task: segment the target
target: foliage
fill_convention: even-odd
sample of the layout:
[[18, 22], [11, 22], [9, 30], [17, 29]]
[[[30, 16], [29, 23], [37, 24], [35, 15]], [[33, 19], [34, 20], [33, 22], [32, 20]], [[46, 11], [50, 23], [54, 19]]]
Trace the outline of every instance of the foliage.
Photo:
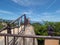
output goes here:
[[46, 35], [47, 37], [48, 33], [48, 28], [47, 30], [48, 26], [48, 25], [52, 25], [51, 26], [54, 30], [54, 35], [56, 36], [60, 35], [60, 22], [44, 22], [44, 24], [36, 23], [31, 24], [34, 26], [35, 33], [38, 35], [44, 35], [45, 36]]
[[[45, 21], [44, 24], [36, 23], [34, 23], [32, 24], [34, 28], [34, 30], [36, 34], [37, 35], [48, 36], [48, 25], [51, 25], [54, 31], [54, 36], [60, 36], [60, 22], [51, 22]], [[39, 37], [38, 42], [42, 42], [40, 44], [42, 43], [42, 45], [44, 41], [43, 40], [45, 39], [40, 38]]]
[[[13, 21], [14, 20], [10, 20], [2, 19], [0, 17], [0, 29], [1, 29], [5, 26], [1, 23], [6, 23], [7, 24]], [[15, 26], [15, 24], [11, 24], [11, 26]]]
[[0, 21], [0, 29], [4, 28], [3, 27], [2, 23]]

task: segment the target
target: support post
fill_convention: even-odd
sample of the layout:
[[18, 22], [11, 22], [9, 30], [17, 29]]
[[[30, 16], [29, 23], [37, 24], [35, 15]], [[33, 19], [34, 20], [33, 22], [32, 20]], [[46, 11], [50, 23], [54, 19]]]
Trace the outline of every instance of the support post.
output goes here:
[[6, 41], [7, 45], [9, 45], [9, 37], [7, 35], [7, 43]]
[[4, 36], [5, 42], [4, 40], [5, 44], [6, 45], [6, 36]]
[[23, 45], [25, 45], [25, 38], [23, 36]]
[[35, 45], [35, 38], [33, 38], [33, 45]]
[[14, 35], [13, 45], [15, 45], [15, 37]]

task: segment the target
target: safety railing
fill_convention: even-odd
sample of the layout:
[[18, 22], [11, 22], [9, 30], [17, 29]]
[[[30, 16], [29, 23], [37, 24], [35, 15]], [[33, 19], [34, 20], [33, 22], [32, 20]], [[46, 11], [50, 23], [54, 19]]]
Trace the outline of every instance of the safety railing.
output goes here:
[[[11, 26], [9, 28], [11, 28], [11, 31], [12, 31], [10, 35], [13, 34], [14, 35], [15, 34], [15, 28], [17, 28], [17, 35], [23, 34], [21, 32], [24, 32], [25, 31], [25, 25], [26, 25], [26, 15], [25, 14], [16, 19], [17, 19], [11, 22], [10, 25], [12, 24], [15, 24], [15, 26], [12, 27]], [[11, 40], [9, 39], [10, 36], [4, 36], [5, 39], [4, 43], [5, 42], [5, 45], [17, 45], [18, 42], [17, 42], [18, 37], [14, 37]], [[7, 27], [8, 25], [1, 29], [0, 32], [7, 30], [8, 31]], [[23, 23], [23, 30], [22, 30], [22, 23]], [[7, 32], [7, 34], [10, 34]], [[21, 28], [20, 30], [19, 28]], [[2, 33], [3, 34], [3, 33]], [[9, 40], [10, 40], [10, 41]], [[15, 44], [16, 43], [16, 44]]]
[[[7, 45], [6, 38], [6, 36], [10, 36], [15, 38], [16, 37], [22, 37], [23, 39], [23, 40], [23, 45], [25, 45], [25, 40], [24, 39], [27, 38], [33, 38], [33, 45], [35, 45], [35, 39], [38, 38], [50, 39], [58, 39], [59, 41], [60, 37], [60, 36], [45, 36], [33, 35], [23, 35], [11, 34], [1, 34], [0, 32], [0, 36], [4, 36], [5, 40], [4, 43], [5, 41], [5, 45]], [[13, 44], [10, 45], [16, 45], [18, 43], [16, 42], [15, 44], [15, 40], [14, 38]]]
[[[21, 32], [22, 32], [22, 28], [21, 25], [23, 22], [24, 28], [23, 30], [25, 30], [25, 24], [26, 18], [25, 14], [19, 17], [19, 18], [12, 22], [11, 23], [11, 24], [15, 24], [16, 22], [18, 29], [18, 34], [23, 34]], [[9, 43], [8, 45], [10, 44], [11, 45], [11, 44], [16, 45], [18, 44], [17, 41], [18, 37], [14, 37]], [[20, 26], [21, 27], [21, 31], [20, 31], [19, 30]], [[14, 31], [13, 30], [13, 32], [14, 32]], [[17, 44], [15, 44], [15, 43], [16, 43]]]

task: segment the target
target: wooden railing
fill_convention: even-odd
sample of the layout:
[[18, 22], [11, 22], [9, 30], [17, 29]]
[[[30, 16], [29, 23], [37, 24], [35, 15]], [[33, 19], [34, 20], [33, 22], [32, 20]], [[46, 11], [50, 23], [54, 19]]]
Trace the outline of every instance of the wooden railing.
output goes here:
[[5, 40], [4, 43], [5, 41], [5, 45], [7, 45], [6, 42], [6, 37], [9, 36], [14, 37], [13, 44], [11, 45], [16, 45], [18, 43], [16, 42], [15, 44], [15, 37], [22, 37], [23, 39], [23, 45], [25, 45], [24, 38], [33, 38], [33, 45], [35, 45], [35, 38], [39, 38], [50, 39], [56, 39], [60, 40], [60, 36], [46, 36], [34, 35], [23, 35], [11, 34], [1, 34], [0, 32], [0, 36], [4, 36]]

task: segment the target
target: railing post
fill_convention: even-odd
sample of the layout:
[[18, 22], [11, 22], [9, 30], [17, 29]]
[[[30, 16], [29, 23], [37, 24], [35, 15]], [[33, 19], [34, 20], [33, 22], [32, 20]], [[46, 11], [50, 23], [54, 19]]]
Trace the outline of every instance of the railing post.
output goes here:
[[15, 37], [14, 35], [13, 44], [14, 45], [15, 45]]
[[35, 38], [33, 38], [33, 45], [35, 45]]
[[25, 45], [25, 38], [23, 36], [23, 45]]
[[24, 13], [24, 29], [25, 31], [26, 21], [26, 17]]
[[20, 23], [21, 29], [22, 31], [22, 17]]
[[7, 35], [7, 45], [9, 45], [9, 37]]
[[6, 45], [6, 36], [4, 36], [5, 42], [4, 40], [5, 44]]
[[13, 27], [13, 34], [15, 34], [15, 31]]
[[19, 33], [19, 20], [18, 22], [18, 35]]

